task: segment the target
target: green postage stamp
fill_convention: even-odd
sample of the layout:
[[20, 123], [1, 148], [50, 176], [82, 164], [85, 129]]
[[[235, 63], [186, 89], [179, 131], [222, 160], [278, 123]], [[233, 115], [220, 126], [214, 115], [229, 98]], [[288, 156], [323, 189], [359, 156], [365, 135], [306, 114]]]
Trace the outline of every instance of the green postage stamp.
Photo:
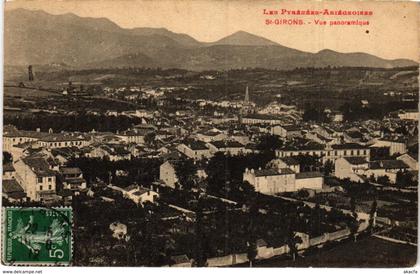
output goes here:
[[4, 265], [69, 265], [72, 258], [72, 209], [68, 207], [49, 208], [37, 207], [20, 208], [16, 207], [7, 207], [3, 209], [3, 220], [2, 225], [3, 237], [2, 260]]

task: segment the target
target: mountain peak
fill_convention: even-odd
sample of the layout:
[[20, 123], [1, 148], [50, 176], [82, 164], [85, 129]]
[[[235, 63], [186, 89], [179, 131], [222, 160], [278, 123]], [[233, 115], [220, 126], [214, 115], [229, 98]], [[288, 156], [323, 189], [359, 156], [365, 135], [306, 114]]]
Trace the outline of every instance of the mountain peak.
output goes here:
[[267, 39], [247, 32], [240, 30], [213, 43], [213, 44], [220, 45], [234, 45], [255, 46], [261, 46], [278, 45], [278, 44], [272, 41]]

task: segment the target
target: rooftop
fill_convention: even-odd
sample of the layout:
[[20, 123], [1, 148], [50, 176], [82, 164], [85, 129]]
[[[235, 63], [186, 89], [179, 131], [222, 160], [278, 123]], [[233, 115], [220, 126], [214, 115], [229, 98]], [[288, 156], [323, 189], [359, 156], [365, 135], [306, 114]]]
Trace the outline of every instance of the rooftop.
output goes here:
[[319, 172], [300, 172], [302, 173], [297, 173], [295, 178], [298, 179], [315, 178], [323, 177], [323, 175]]
[[295, 174], [294, 173], [291, 169], [287, 168], [283, 168], [278, 170], [276, 169], [259, 169], [254, 171], [255, 176], [257, 177], [276, 176], [291, 174]]
[[357, 165], [366, 164], [367, 162], [365, 158], [363, 157], [344, 157], [344, 159], [348, 162], [353, 165]]
[[230, 141], [224, 140], [226, 141], [215, 141], [211, 142], [211, 144], [218, 148], [237, 148], [244, 147], [244, 145], [238, 142], [234, 141]]
[[19, 185], [15, 179], [10, 179], [12, 180], [3, 180], [2, 183], [2, 189], [3, 193], [23, 192], [24, 192], [23, 188]]
[[408, 164], [407, 166], [403, 161], [399, 160], [380, 160], [378, 161], [374, 161], [370, 162], [369, 167], [371, 169], [403, 169], [408, 168]]
[[340, 150], [349, 149], [365, 149], [368, 147], [355, 143], [347, 143], [343, 144], [339, 144], [333, 145], [331, 147], [334, 149]]

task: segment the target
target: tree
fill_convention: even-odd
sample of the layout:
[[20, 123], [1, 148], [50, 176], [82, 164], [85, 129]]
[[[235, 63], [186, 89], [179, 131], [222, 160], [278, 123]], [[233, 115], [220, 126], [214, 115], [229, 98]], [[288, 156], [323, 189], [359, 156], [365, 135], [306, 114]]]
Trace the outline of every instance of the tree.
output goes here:
[[178, 179], [179, 183], [183, 190], [190, 191], [195, 185], [197, 178], [197, 167], [194, 163], [192, 159], [181, 159], [183, 160], [175, 161], [174, 163], [174, 167], [176, 175]]
[[255, 233], [256, 228], [255, 227], [255, 222], [258, 216], [259, 209], [255, 199], [253, 202], [252, 200], [249, 210], [249, 216], [248, 221], [247, 236], [246, 234], [247, 240], [247, 255], [249, 262], [249, 266], [252, 267], [257, 255], [257, 247]]
[[323, 110], [319, 109], [318, 110], [312, 107], [308, 107], [310, 108], [305, 109], [303, 116], [303, 120], [306, 121], [327, 122], [327, 117]]
[[257, 149], [261, 151], [266, 154], [272, 154], [274, 158], [274, 156], [275, 150], [281, 148], [281, 147], [283, 144], [283, 143], [278, 136], [266, 134], [261, 137], [260, 138], [257, 144]]
[[308, 171], [313, 171], [319, 169], [321, 165], [320, 161], [320, 157], [309, 155], [304, 154], [300, 154], [296, 156], [296, 158], [300, 165], [300, 170], [301, 172]]
[[333, 172], [334, 168], [334, 164], [331, 160], [327, 160], [324, 165], [323, 171], [325, 176], [328, 176]]
[[12, 163], [13, 159], [12, 155], [9, 152], [3, 151], [3, 164]]
[[208, 241], [206, 236], [204, 232], [203, 215], [203, 206], [202, 202], [203, 202], [201, 198], [199, 198], [197, 205], [197, 207], [195, 219], [195, 240], [196, 246], [195, 244], [194, 261], [194, 266], [200, 267], [204, 267], [207, 266], [207, 259], [209, 246], [208, 245]]
[[290, 251], [291, 256], [292, 254], [293, 261], [295, 261], [298, 254], [298, 245], [302, 243], [303, 242], [301, 237], [296, 233], [291, 230], [289, 230], [287, 242], [287, 246], [288, 244]]
[[388, 176], [386, 175], [382, 176], [379, 176], [377, 179], [377, 183], [380, 184], [384, 185], [388, 185], [390, 184], [390, 180]]
[[399, 187], [406, 187], [412, 185], [416, 185], [416, 183], [413, 179], [413, 175], [406, 171], [398, 171], [396, 175], [396, 185]]
[[348, 221], [348, 226], [350, 230], [350, 233], [353, 238], [354, 242], [358, 241], [357, 240], [357, 234], [359, 227], [359, 221], [357, 219], [357, 213], [353, 212], [351, 216]]

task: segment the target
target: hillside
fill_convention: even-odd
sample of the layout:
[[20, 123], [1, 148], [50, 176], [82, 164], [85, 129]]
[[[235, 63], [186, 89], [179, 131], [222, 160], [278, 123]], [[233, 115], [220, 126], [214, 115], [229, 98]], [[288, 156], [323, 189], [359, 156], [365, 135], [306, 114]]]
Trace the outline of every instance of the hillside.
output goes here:
[[235, 68], [254, 67], [277, 69], [289, 69], [300, 67], [348, 66], [361, 67], [380, 67], [385, 68], [416, 65], [413, 61], [404, 59], [392, 60], [387, 60], [365, 53], [341, 53], [330, 50], [323, 50], [317, 53], [310, 53], [288, 48], [262, 37], [242, 31], [237, 32], [212, 43], [199, 42], [187, 34], [175, 33], [163, 28], [141, 28], [125, 29], [106, 18], [84, 18], [69, 13], [61, 15], [52, 15], [42, 11], [32, 11], [21, 9], [5, 11], [5, 31], [4, 36], [5, 66], [16, 66], [60, 64], [78, 69], [92, 67], [147, 67], [180, 68], [192, 70], [218, 70]]

